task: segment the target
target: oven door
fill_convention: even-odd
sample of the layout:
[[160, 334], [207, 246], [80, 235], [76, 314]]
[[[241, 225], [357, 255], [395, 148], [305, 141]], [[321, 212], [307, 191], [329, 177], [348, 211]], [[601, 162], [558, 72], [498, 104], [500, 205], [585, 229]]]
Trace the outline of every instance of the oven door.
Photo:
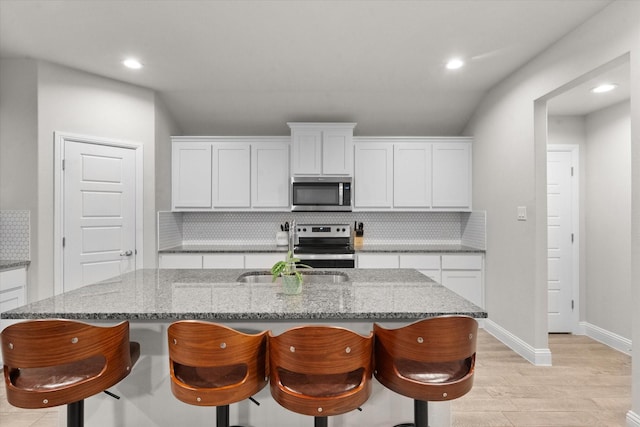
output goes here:
[[355, 268], [355, 258], [353, 254], [296, 254], [295, 256], [300, 259], [300, 263], [307, 265], [314, 268]]

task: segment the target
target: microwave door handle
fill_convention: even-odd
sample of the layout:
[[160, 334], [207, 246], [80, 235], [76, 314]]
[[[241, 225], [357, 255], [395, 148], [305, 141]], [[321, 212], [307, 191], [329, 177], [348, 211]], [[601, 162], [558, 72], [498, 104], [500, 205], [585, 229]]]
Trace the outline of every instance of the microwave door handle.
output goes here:
[[343, 205], [343, 183], [339, 183], [338, 186], [338, 205], [341, 206]]

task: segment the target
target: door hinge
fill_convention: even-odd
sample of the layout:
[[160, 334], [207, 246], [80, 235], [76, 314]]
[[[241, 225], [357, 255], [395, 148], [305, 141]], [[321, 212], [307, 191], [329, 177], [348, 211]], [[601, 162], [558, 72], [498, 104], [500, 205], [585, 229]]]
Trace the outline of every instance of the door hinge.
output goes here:
[[62, 169], [64, 172], [65, 168], [65, 159], [62, 159]]
[[66, 239], [64, 236], [62, 239], [62, 247], [64, 248], [66, 243]]
[[571, 170], [571, 175], [573, 178], [574, 174], [574, 168], [572, 165]]
[[571, 309], [574, 310], [574, 300], [572, 300], [571, 303]]
[[574, 233], [571, 233], [571, 243], [574, 243]]

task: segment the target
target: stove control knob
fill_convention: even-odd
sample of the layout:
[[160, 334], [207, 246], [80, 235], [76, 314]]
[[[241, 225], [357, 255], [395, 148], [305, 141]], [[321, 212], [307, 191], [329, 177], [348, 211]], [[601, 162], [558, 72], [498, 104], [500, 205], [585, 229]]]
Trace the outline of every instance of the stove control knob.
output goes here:
[[305, 228], [303, 228], [303, 232], [306, 232], [308, 230]]

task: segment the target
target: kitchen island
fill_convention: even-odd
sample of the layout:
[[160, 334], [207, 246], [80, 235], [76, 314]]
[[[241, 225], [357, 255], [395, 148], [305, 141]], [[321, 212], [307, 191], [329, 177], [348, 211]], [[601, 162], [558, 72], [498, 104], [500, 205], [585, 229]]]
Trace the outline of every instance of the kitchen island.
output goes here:
[[[211, 270], [166, 270], [144, 269], [23, 306], [3, 314], [2, 327], [21, 319], [54, 318], [78, 319], [98, 324], [112, 324], [122, 320], [131, 321], [131, 339], [141, 343], [141, 357], [130, 376], [112, 390], [123, 397], [119, 402], [102, 393], [85, 402], [85, 417], [88, 425], [133, 425], [156, 426], [211, 424], [216, 409], [190, 406], [180, 402], [171, 395], [168, 368], [166, 329], [171, 322], [181, 319], [199, 319], [219, 322], [235, 328], [255, 331], [269, 329], [277, 334], [291, 327], [309, 323], [342, 326], [367, 335], [372, 329], [373, 322], [379, 322], [387, 326], [400, 326], [422, 318], [442, 315], [461, 314], [479, 318], [488, 316], [485, 311], [414, 270], [406, 269], [371, 270], [367, 269], [336, 270], [331, 272], [346, 274], [349, 280], [338, 282], [318, 277], [305, 283], [300, 295], [284, 295], [279, 283], [261, 282], [248, 283], [237, 281], [250, 271], [237, 269]], [[412, 419], [412, 402], [385, 389], [374, 380], [372, 397], [357, 411], [330, 419], [331, 426], [388, 426]], [[312, 425], [312, 419], [285, 410], [272, 400], [267, 386], [255, 398], [262, 404], [258, 407], [248, 400], [231, 406], [231, 423], [251, 426], [269, 426], [278, 427]], [[433, 406], [434, 426], [449, 426], [449, 404], [444, 402]]]

